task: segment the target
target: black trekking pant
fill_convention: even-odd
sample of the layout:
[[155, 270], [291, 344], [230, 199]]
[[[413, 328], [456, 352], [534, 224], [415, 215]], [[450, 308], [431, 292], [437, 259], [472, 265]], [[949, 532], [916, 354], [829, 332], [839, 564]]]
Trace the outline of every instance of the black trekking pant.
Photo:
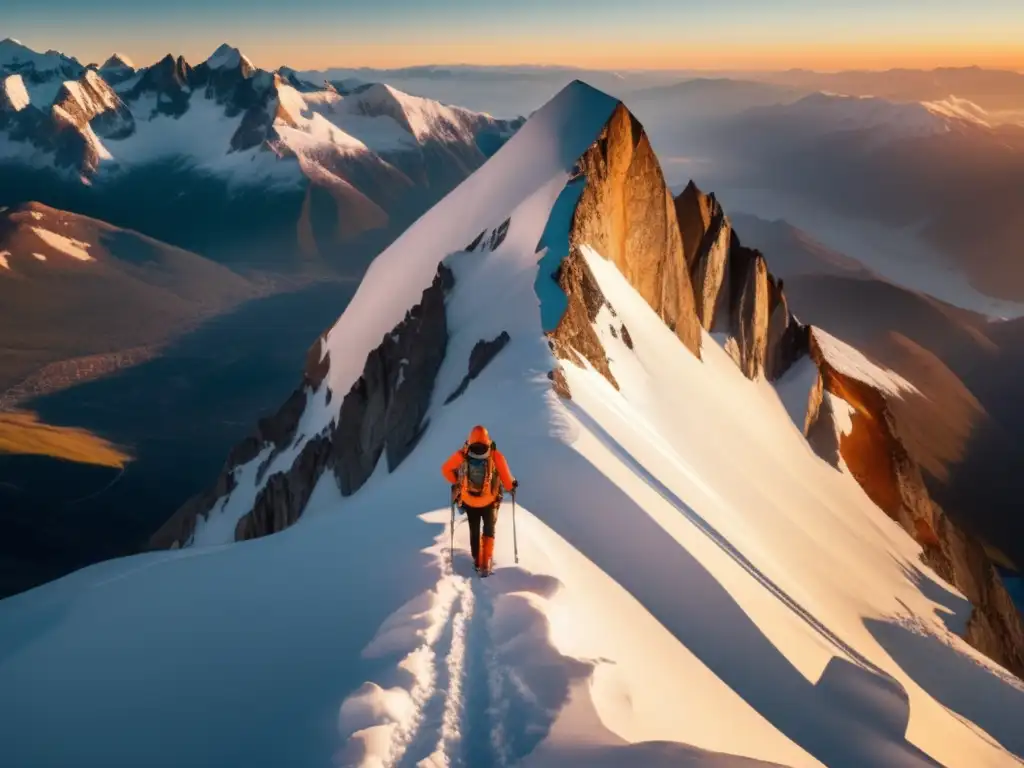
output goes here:
[[481, 521], [483, 525], [483, 535], [494, 538], [497, 516], [497, 503], [488, 506], [476, 508], [465, 505], [461, 506], [467, 516], [470, 530], [470, 538], [471, 552], [474, 562], [478, 562], [481, 530]]

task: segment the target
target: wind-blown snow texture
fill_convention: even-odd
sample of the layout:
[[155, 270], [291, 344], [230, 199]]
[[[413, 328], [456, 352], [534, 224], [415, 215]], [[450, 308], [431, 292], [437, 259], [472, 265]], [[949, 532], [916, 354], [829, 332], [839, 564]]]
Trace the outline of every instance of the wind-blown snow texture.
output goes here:
[[[604, 256], [585, 247], [584, 258], [607, 301], [594, 322], [619, 389], [596, 371], [553, 360], [541, 322], [550, 293], [537, 291], [548, 246], [536, 250], [579, 155], [593, 142], [618, 103], [577, 82], [545, 106], [488, 162], [375, 260], [349, 307], [326, 337], [331, 369], [301, 418], [292, 453], [333, 419], [369, 353], [419, 299], [443, 259], [456, 278], [446, 307], [449, 338], [422, 441], [392, 473], [382, 466], [356, 494], [343, 498], [330, 472], [323, 474], [299, 522], [277, 535], [229, 545], [235, 522], [213, 513], [191, 547], [104, 563], [0, 603], [0, 761], [9, 765], [226, 766], [337, 765], [720, 766], [1013, 765], [1024, 749], [1018, 725], [1024, 713], [1024, 688], [957, 638], [969, 606], [919, 562], [920, 548], [847, 476], [815, 457], [786, 407], [797, 396], [747, 378], [708, 336], [697, 360]], [[501, 507], [494, 577], [472, 577], [465, 524], [457, 526], [454, 553], [449, 553], [447, 491], [438, 467], [476, 422], [486, 422], [522, 484], [516, 517], [520, 562], [514, 565], [511, 504]], [[473, 346], [504, 331], [511, 340], [456, 401], [443, 403], [464, 377]], [[261, 455], [235, 471], [241, 501], [257, 492]], [[463, 250], [480, 233], [508, 220], [507, 235], [495, 249]], [[573, 399], [558, 398], [546, 374], [560, 363]], [[629, 341], [608, 322], [613, 310]], [[805, 376], [788, 387], [808, 391]]]

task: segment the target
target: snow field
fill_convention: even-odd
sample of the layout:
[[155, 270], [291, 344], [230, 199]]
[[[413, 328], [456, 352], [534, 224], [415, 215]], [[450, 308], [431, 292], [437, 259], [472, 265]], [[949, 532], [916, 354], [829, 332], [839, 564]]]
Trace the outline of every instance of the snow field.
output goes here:
[[16, 112], [22, 110], [30, 104], [30, 98], [23, 79], [21, 75], [10, 75], [3, 79], [3, 88], [6, 97], [10, 105]]
[[57, 251], [78, 260], [87, 262], [95, 260], [87, 251], [91, 244], [69, 238], [39, 227], [32, 227], [31, 231], [47, 245]]

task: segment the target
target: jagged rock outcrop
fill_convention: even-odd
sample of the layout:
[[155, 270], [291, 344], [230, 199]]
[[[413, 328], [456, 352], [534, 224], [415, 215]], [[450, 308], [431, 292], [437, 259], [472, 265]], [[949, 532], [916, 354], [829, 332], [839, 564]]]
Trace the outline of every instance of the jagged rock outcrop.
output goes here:
[[741, 246], [738, 236], [732, 232], [729, 253], [729, 280], [730, 284], [729, 301], [731, 309], [730, 328], [738, 344], [739, 366], [748, 378], [753, 379], [761, 375], [766, 368], [769, 315], [769, 278], [766, 261], [761, 253]]
[[127, 93], [124, 97], [126, 101], [133, 102], [147, 95], [153, 99], [152, 113], [146, 117], [152, 117], [158, 114], [179, 117], [187, 111], [192, 92], [192, 69], [185, 59], [180, 56], [176, 59], [170, 53], [158, 62], [145, 70], [139, 80]]
[[474, 252], [478, 250], [481, 252], [494, 251], [504, 242], [511, 224], [511, 218], [507, 218], [501, 225], [490, 231], [490, 235], [488, 237], [488, 230], [484, 230], [464, 249], [469, 252]]
[[674, 202], [683, 242], [684, 254], [688, 265], [692, 266], [704, 238], [711, 227], [712, 220], [721, 209], [713, 195], [704, 195], [692, 179]]
[[[845, 465], [876, 504], [902, 526], [922, 546], [925, 563], [967, 596], [975, 608], [965, 635], [969, 643], [1019, 676], [1024, 677], [1024, 624], [981, 542], [953, 522], [931, 498], [921, 468], [908, 450], [900, 430], [899, 407], [877, 388], [833, 367], [810, 329], [790, 313], [782, 282], [771, 275], [764, 255], [743, 245], [714, 196], [703, 194], [692, 181], [675, 200], [675, 210], [694, 294], [694, 312], [704, 330], [727, 335], [726, 346], [745, 375], [752, 379], [762, 375], [776, 381], [803, 357], [810, 355], [820, 374], [810, 393], [803, 431], [815, 452], [835, 467]], [[588, 359], [603, 360], [603, 349], [580, 330], [574, 348], [589, 348]], [[844, 435], [836, 431], [837, 408], [850, 409], [851, 428]]]
[[130, 79], [136, 74], [136, 70], [133, 64], [123, 56], [119, 54], [114, 54], [107, 59], [99, 68], [99, 72], [105, 81], [111, 85], [116, 85], [125, 82]]
[[692, 261], [688, 262], [695, 293], [697, 314], [702, 327], [707, 331], [715, 330], [716, 325], [728, 327], [729, 320], [726, 301], [721, 302], [726, 309], [724, 317], [719, 317], [719, 301], [723, 293], [728, 297], [731, 287], [729, 265], [729, 253], [733, 237], [731, 222], [719, 211], [714, 217], [705, 234], [692, 253]]
[[[567, 360], [582, 367], [584, 358], [618, 390], [619, 385], [611, 371], [604, 348], [594, 326], [601, 308], [605, 306], [611, 308], [578, 247], [573, 246], [569, 254], [559, 266], [555, 279], [567, 299], [566, 308], [555, 329], [549, 335], [549, 343], [556, 358]], [[560, 381], [563, 396], [568, 390], [563, 374]], [[558, 390], [559, 380], [553, 379]]]
[[467, 373], [456, 390], [451, 393], [445, 400], [446, 405], [451, 403], [465, 392], [471, 381], [477, 378], [484, 369], [494, 358], [510, 341], [510, 337], [507, 331], [503, 331], [494, 339], [489, 341], [481, 340], [475, 344], [470, 354]]
[[[324, 350], [325, 332], [309, 350], [301, 384], [275, 414], [260, 420], [254, 433], [233, 448], [214, 488], [191, 499], [151, 538], [150, 547], [167, 549], [185, 545], [192, 536], [199, 517], [207, 518], [219, 501], [236, 489], [236, 470], [272, 447], [256, 473], [258, 490], [251, 508], [236, 524], [236, 540], [246, 540], [276, 533], [298, 520], [324, 471], [331, 469], [342, 495], [352, 495], [368, 480], [383, 455], [391, 472], [410, 454], [427, 426], [425, 421], [437, 374], [444, 359], [448, 338], [445, 299], [455, 282], [452, 272], [440, 264], [435, 278], [419, 301], [368, 356], [362, 374], [342, 400], [336, 419], [319, 435], [297, 435], [298, 426], [310, 398], [325, 386], [331, 360]], [[289, 469], [266, 475], [279, 453], [306, 439]], [[329, 405], [333, 397], [329, 388], [324, 397]], [[476, 366], [487, 364], [478, 352]]]
[[278, 90], [285, 84], [279, 74], [260, 73], [256, 76], [246, 75], [243, 63], [237, 70], [214, 70], [208, 74], [212, 78], [206, 92], [226, 107], [226, 115], [232, 116], [244, 110], [240, 126], [232, 137], [230, 145], [231, 151], [243, 151], [280, 138], [274, 127], [275, 120], [294, 128], [297, 124], [296, 119], [283, 107]]
[[692, 352], [699, 357], [701, 338], [695, 307], [694, 292], [687, 269], [675, 204], [644, 128], [621, 103], [613, 113], [598, 139], [580, 158], [578, 168], [587, 180], [574, 213], [569, 236], [570, 250], [586, 244], [615, 264], [630, 283]]
[[303, 512], [316, 485], [329, 463], [331, 455], [331, 442], [329, 437], [320, 435], [307, 442], [288, 472], [278, 472], [271, 476], [257, 496], [251, 511], [240, 519], [236, 525], [235, 540], [242, 541], [272, 534], [283, 530], [296, 522]]
[[413, 449], [426, 427], [424, 421], [437, 373], [444, 358], [447, 342], [447, 323], [445, 309], [445, 294], [453, 286], [453, 274], [442, 265], [431, 286], [425, 290], [421, 300], [367, 358], [363, 374], [344, 397], [332, 441], [332, 466], [342, 494], [349, 495], [358, 490], [371, 475], [382, 454], [386, 456], [388, 471], [393, 471]]
[[692, 180], [674, 202], [686, 259], [695, 298], [695, 309], [700, 324], [706, 331], [726, 335], [732, 341], [726, 346], [748, 378], [755, 378], [763, 374], [770, 380], [777, 380], [798, 359], [807, 352], [807, 329], [789, 311], [781, 283], [770, 274], [763, 253], [745, 247], [714, 195], [705, 195]]
[[130, 111], [105, 80], [92, 70], [88, 70], [80, 80], [64, 82], [54, 102], [53, 111], [55, 116], [65, 120], [78, 129], [83, 131], [88, 124], [97, 135], [103, 138], [120, 139], [129, 136], [134, 130], [134, 119]]
[[802, 324], [791, 314], [783, 288], [783, 281], [768, 274], [768, 323], [766, 344], [765, 373], [769, 380], [776, 381], [800, 359], [808, 353], [810, 342], [810, 327]]

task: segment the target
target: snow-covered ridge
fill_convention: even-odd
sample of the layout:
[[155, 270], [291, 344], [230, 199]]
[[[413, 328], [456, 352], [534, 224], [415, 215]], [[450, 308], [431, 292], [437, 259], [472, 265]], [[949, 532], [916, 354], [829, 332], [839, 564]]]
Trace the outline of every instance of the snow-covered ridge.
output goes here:
[[240, 50], [225, 43], [218, 47], [210, 57], [204, 62], [212, 69], [231, 69], [236, 68], [243, 64], [250, 69], [254, 69], [252, 62], [242, 54]]
[[882, 368], [869, 360], [855, 348], [822, 330], [815, 328], [814, 334], [819, 348], [822, 352], [826, 361], [836, 369], [890, 396], [901, 397], [911, 394], [921, 394], [915, 386], [893, 371]]
[[44, 53], [39, 53], [29, 48], [17, 40], [9, 38], [0, 41], [0, 68], [8, 70], [30, 70], [37, 74], [59, 71], [65, 72], [69, 69], [82, 68], [79, 62], [72, 57], [66, 56], [58, 51], [51, 50]]
[[125, 55], [120, 53], [113, 53], [100, 68], [102, 70], [125, 69], [134, 70], [135, 66], [131, 59]]

